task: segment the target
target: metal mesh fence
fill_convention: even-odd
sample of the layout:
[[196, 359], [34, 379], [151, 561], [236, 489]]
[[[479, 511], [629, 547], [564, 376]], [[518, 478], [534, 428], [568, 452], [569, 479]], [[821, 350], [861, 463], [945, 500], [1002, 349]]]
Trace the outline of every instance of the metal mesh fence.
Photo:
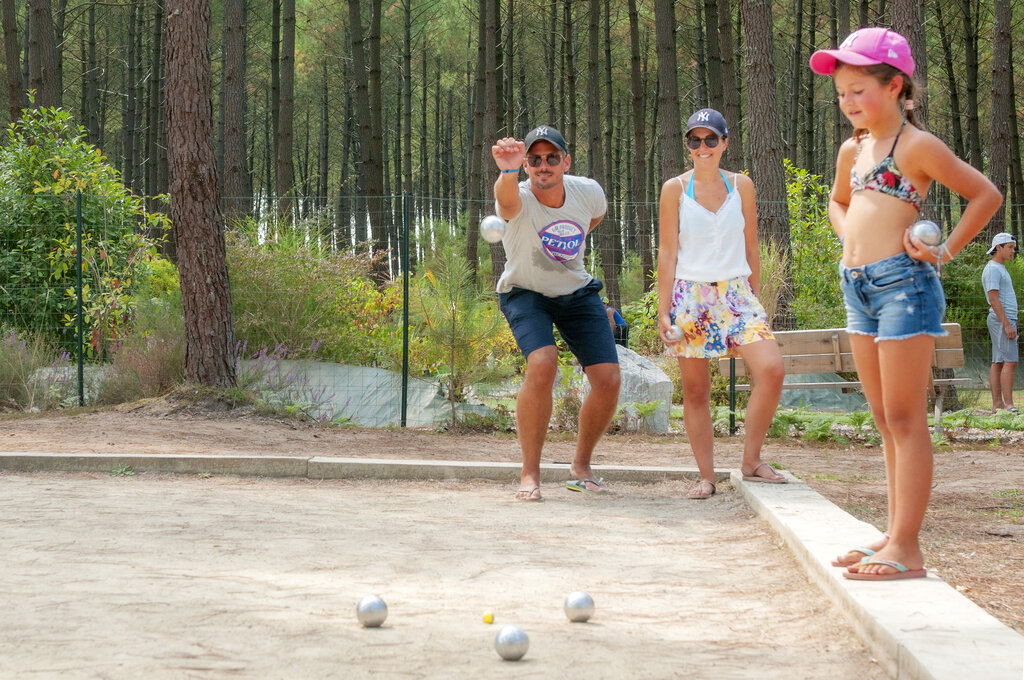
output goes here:
[[[367, 425], [429, 425], [454, 403], [487, 393], [496, 404], [511, 398], [521, 359], [497, 306], [493, 288], [505, 260], [501, 245], [484, 242], [476, 231], [480, 218], [493, 212], [493, 202], [422, 196], [299, 198], [277, 203], [260, 196], [223, 202], [240, 381], [273, 405], [323, 420], [349, 421]], [[0, 220], [0, 384], [5, 406], [53, 407], [101, 397], [103, 374], [135, 371], [143, 383], [160, 360], [173, 364], [181, 352], [180, 300], [159, 261], [120, 242], [130, 234], [145, 234], [145, 224], [110, 224], [94, 212], [81, 219], [72, 199], [47, 198], [53, 204]], [[658, 357], [652, 272], [655, 265], [657, 204], [612, 200], [607, 216], [587, 240], [587, 268], [606, 283], [605, 293], [631, 324], [630, 349]], [[835, 302], [840, 245], [828, 227], [825, 203], [820, 199], [789, 206], [791, 273], [786, 314], [792, 328], [843, 326], [843, 310]], [[943, 273], [948, 320], [961, 323], [967, 364], [957, 374], [987, 387], [991, 349], [985, 319], [989, 310], [980, 280], [988, 240], [980, 235]], [[929, 208], [947, 230], [961, 209], [957, 203]], [[77, 258], [82, 257], [82, 312], [78, 313]], [[1021, 292], [1024, 267], [1013, 261], [1008, 266]], [[134, 270], [126, 262], [133, 257], [146, 264]], [[86, 240], [80, 248], [75, 242], [77, 226]], [[173, 255], [173, 238], [159, 247]]]

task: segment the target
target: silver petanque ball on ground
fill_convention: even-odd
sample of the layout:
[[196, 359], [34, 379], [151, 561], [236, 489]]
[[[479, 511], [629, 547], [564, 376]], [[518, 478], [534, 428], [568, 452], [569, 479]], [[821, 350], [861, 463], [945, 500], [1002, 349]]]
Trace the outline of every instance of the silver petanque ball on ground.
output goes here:
[[521, 659], [526, 653], [529, 647], [529, 639], [526, 633], [522, 629], [517, 626], [511, 625], [506, 625], [499, 630], [494, 639], [494, 646], [496, 651], [503, 660], [514, 661]]
[[383, 599], [375, 595], [368, 595], [360, 600], [357, 606], [357, 618], [361, 625], [368, 628], [381, 626], [387, 618], [388, 612], [387, 606]]
[[594, 612], [595, 608], [595, 603], [591, 596], [585, 592], [578, 591], [570, 593], [566, 598], [564, 605], [564, 611], [568, 619], [572, 622], [585, 622], [590, 619]]
[[496, 215], [488, 215], [481, 220], [480, 227], [480, 232], [485, 241], [492, 243], [496, 243], [502, 240], [505, 232], [505, 221], [500, 217]]
[[677, 342], [682, 339], [683, 333], [681, 328], [677, 324], [673, 324], [670, 329], [666, 334], [666, 337], [673, 342]]
[[926, 245], [931, 246], [937, 245], [941, 242], [942, 236], [941, 229], [935, 222], [928, 220], [921, 220], [912, 225], [910, 232], [910, 236], [917, 239]]

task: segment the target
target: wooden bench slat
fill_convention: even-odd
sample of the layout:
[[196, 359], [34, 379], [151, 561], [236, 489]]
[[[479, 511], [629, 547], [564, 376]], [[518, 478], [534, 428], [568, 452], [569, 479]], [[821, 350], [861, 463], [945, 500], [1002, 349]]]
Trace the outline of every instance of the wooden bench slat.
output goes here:
[[[780, 331], [774, 332], [783, 357], [785, 373], [830, 373], [855, 371], [848, 335], [844, 329], [818, 329], [814, 330]], [[960, 324], [948, 323], [942, 327], [950, 334], [936, 339], [936, 348], [933, 356], [932, 367], [938, 369], [956, 369], [965, 365]], [[736, 357], [736, 377], [744, 377], [748, 375], [742, 358]], [[719, 367], [723, 375], [729, 375], [729, 358], [720, 358]]]
[[[862, 384], [858, 381], [839, 382], [797, 383], [785, 383], [783, 388], [790, 389], [795, 389], [848, 388], [859, 389]], [[969, 378], [954, 378], [950, 379], [933, 379], [933, 385], [938, 386], [947, 386], [968, 385], [974, 382]], [[736, 390], [744, 392], [750, 391], [751, 385], [747, 383], [736, 384]]]

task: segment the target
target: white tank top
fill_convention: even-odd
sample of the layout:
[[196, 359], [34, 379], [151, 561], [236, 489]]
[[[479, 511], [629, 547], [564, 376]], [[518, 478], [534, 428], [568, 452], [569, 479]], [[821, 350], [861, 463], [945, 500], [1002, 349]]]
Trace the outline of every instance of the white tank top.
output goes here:
[[693, 193], [693, 178], [691, 174], [688, 186], [683, 187], [682, 178], [676, 177], [683, 189], [679, 204], [679, 230], [677, 260], [675, 278], [683, 280], [709, 282], [749, 276], [752, 272], [747, 261], [744, 233], [745, 223], [741, 196], [720, 170], [728, 191], [727, 198], [715, 213], [699, 204]]

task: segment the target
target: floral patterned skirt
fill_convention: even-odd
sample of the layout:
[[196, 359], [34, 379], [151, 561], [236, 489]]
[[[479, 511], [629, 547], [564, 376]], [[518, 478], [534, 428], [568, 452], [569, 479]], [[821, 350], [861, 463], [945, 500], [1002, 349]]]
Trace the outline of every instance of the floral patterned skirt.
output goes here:
[[760, 341], [774, 338], [763, 307], [753, 292], [746, 277], [737, 277], [725, 281], [707, 282], [676, 280], [673, 287], [671, 311], [675, 323], [682, 329], [683, 337], [678, 343], [666, 346], [666, 355], [671, 356], [693, 358], [716, 358], [724, 356], [738, 356], [738, 347]]

